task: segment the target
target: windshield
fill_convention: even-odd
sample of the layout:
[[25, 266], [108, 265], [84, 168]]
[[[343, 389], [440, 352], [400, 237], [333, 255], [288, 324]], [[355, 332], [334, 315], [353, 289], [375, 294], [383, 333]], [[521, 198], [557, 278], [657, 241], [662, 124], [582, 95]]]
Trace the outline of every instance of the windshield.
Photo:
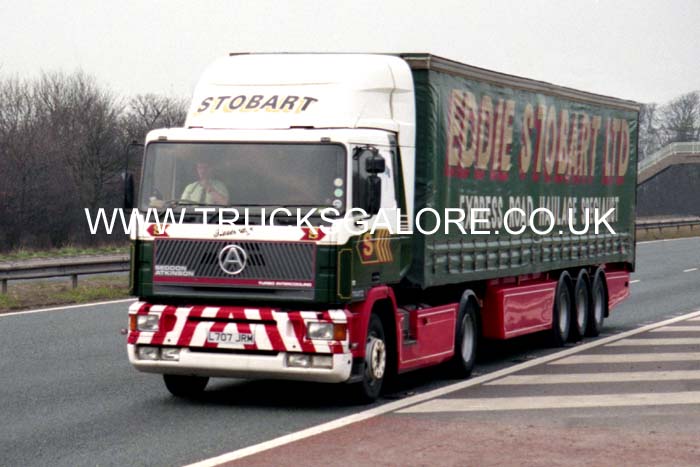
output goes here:
[[343, 212], [345, 202], [345, 149], [342, 145], [330, 144], [259, 143], [154, 142], [147, 146], [140, 204], [140, 209], [198, 205], [240, 207], [257, 207], [318, 208], [333, 207]]

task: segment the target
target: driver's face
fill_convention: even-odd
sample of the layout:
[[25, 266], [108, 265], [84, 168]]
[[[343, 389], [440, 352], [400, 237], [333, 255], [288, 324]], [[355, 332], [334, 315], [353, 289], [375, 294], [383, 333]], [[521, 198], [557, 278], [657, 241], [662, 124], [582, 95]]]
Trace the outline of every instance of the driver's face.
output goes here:
[[196, 166], [197, 173], [200, 180], [205, 180], [210, 178], [211, 172], [211, 168], [209, 164], [205, 163], [197, 163]]

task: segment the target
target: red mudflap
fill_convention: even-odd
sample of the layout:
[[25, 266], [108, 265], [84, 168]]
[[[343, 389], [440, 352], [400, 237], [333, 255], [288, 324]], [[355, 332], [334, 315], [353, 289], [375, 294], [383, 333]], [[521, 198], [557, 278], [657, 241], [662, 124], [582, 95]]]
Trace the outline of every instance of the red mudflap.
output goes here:
[[608, 309], [611, 310], [630, 295], [629, 283], [630, 275], [628, 271], [611, 271], [606, 273], [606, 279], [608, 291]]

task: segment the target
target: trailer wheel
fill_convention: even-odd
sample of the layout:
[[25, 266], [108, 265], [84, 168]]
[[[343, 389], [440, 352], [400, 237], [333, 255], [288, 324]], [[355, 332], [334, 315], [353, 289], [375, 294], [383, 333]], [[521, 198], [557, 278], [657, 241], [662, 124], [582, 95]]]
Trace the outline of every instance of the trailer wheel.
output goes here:
[[371, 402], [377, 399], [381, 391], [387, 367], [387, 352], [386, 341], [382, 322], [378, 315], [373, 313], [370, 317], [368, 328], [365, 350], [365, 358], [362, 366], [361, 381], [355, 384], [355, 390], [357, 398], [362, 402]]
[[575, 339], [583, 338], [587, 330], [589, 317], [591, 313], [591, 304], [589, 280], [589, 276], [584, 268], [578, 274], [574, 290], [574, 318], [572, 322], [571, 332], [571, 336]]
[[164, 374], [163, 377], [166, 387], [171, 394], [177, 397], [186, 398], [192, 398], [198, 396], [204, 391], [209, 379], [208, 377], [181, 375], [176, 375]]
[[598, 269], [595, 274], [591, 291], [592, 304], [590, 308], [590, 313], [586, 335], [594, 337], [599, 335], [603, 327], [604, 320], [607, 309], [607, 293], [605, 287], [605, 277], [604, 272], [600, 269]]
[[571, 328], [572, 304], [571, 280], [569, 273], [565, 271], [560, 275], [556, 290], [553, 311], [552, 324], [552, 328], [550, 332], [550, 339], [553, 346], [557, 347], [561, 347], [567, 342]]
[[471, 374], [475, 363], [478, 338], [478, 327], [477, 306], [473, 300], [468, 300], [464, 306], [460, 310], [456, 325], [454, 356], [450, 362], [451, 369], [454, 376], [462, 378], [468, 378]]

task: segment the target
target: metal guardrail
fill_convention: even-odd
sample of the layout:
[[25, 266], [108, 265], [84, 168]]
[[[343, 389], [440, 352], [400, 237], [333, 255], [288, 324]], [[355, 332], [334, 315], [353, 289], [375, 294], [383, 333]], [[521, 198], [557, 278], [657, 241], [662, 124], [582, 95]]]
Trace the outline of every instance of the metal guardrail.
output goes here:
[[682, 143], [672, 143], [665, 146], [639, 162], [638, 167], [638, 173], [660, 161], [668, 157], [684, 154], [700, 154], [700, 142], [684, 142]]
[[700, 217], [685, 217], [683, 218], [656, 218], [638, 219], [636, 223], [636, 236], [639, 241], [669, 238], [676, 238], [696, 236], [700, 236]]
[[[7, 294], [8, 281], [13, 280], [49, 278], [71, 276], [73, 289], [77, 287], [79, 275], [99, 274], [128, 271], [130, 266], [130, 255], [106, 255], [102, 256], [89, 256], [81, 257], [31, 260], [11, 262], [0, 262], [0, 277], [2, 294]], [[656, 229], [660, 231], [671, 228], [690, 227], [690, 230], [700, 230], [700, 217], [679, 217], [675, 218], [657, 218], [637, 219], [635, 229], [648, 231]]]
[[636, 228], [644, 228], [648, 229], [657, 228], [678, 227], [700, 225], [700, 218], [694, 217], [689, 218], [667, 219], [652, 219], [638, 220], [636, 223]]
[[3, 294], [7, 294], [8, 281], [13, 280], [48, 278], [70, 276], [72, 280], [72, 285], [75, 289], [78, 284], [78, 275], [98, 274], [129, 271], [130, 262], [129, 255], [105, 255], [103, 256], [90, 256], [70, 258], [43, 259], [9, 262], [0, 262], [0, 274], [1, 290]]

